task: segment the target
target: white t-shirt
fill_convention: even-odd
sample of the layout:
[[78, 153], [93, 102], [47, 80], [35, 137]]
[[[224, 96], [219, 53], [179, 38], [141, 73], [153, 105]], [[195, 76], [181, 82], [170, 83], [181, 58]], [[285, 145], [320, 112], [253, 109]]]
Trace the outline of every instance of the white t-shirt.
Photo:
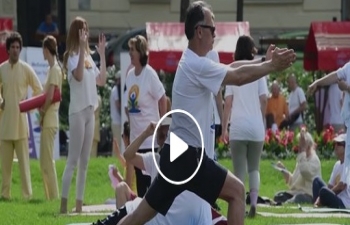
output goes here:
[[90, 55], [85, 57], [84, 66], [84, 72], [83, 77], [81, 81], [77, 81], [74, 77], [72, 73], [77, 67], [79, 59], [79, 54], [75, 54], [70, 56], [69, 57], [67, 62], [68, 76], [68, 80], [70, 87], [70, 98], [69, 111], [69, 115], [79, 112], [89, 106], [93, 106], [96, 110], [98, 106], [97, 90], [96, 83], [96, 78], [100, 72], [96, 66]]
[[338, 160], [335, 164], [332, 171], [329, 182], [328, 183], [333, 186], [334, 186], [339, 182], [340, 182], [341, 177], [343, 169], [343, 164]]
[[325, 118], [324, 124], [343, 124], [343, 122], [341, 116], [341, 103], [343, 92], [339, 89], [337, 84], [333, 84], [329, 87], [328, 92], [328, 98], [327, 105], [326, 105], [324, 118]]
[[[341, 179], [342, 173], [343, 175], [344, 163], [342, 164], [341, 165], [340, 161], [337, 161], [334, 166], [329, 183], [334, 186], [337, 182], [341, 181], [344, 182]], [[349, 195], [350, 191], [350, 187], [347, 187], [346, 189], [341, 192], [337, 195], [342, 201], [344, 205], [346, 208], [350, 208], [350, 197]]]
[[[153, 219], [146, 223], [146, 225], [177, 225], [181, 224], [192, 225], [207, 225], [212, 224], [212, 220], [211, 207], [208, 203], [199, 197], [195, 194], [189, 191], [185, 191], [175, 198], [175, 200], [166, 215], [166, 217], [158, 213]], [[156, 176], [157, 176], [158, 172], [153, 159], [153, 155], [150, 151], [149, 153], [142, 154], [145, 171], [150, 174], [152, 183]], [[126, 207], [128, 213], [135, 209], [135, 205], [140, 203], [140, 198], [134, 203], [129, 203]], [[159, 166], [159, 155], [155, 153], [156, 160]]]
[[110, 98], [110, 112], [112, 123], [113, 124], [120, 125], [121, 123], [121, 113], [118, 109], [116, 105], [116, 101], [119, 100], [118, 87], [116, 86], [114, 86], [111, 91]]
[[[213, 95], [211, 94], [217, 95], [220, 89], [222, 82], [228, 71], [228, 66], [214, 62], [206, 57], [200, 57], [190, 49], [186, 49], [183, 53], [178, 65], [173, 84], [172, 95], [172, 109], [181, 109], [186, 111], [192, 115], [197, 121], [203, 134], [205, 148], [211, 148], [205, 144], [208, 144], [205, 139], [213, 137], [208, 133], [208, 127], [212, 126], [213, 110]], [[186, 143], [190, 146], [200, 148], [202, 147], [200, 134], [197, 127], [190, 117], [180, 113], [172, 114], [172, 123], [169, 128], [169, 132], [173, 132]], [[170, 144], [170, 138], [169, 134], [166, 143]]]
[[[350, 127], [350, 94], [347, 92], [345, 92], [345, 96], [343, 101], [343, 105], [341, 111], [342, 122], [343, 120], [348, 128], [349, 125]], [[337, 71], [337, 75], [339, 79], [346, 81], [346, 82], [349, 86], [350, 82], [350, 61], [343, 66], [343, 67], [338, 69]], [[349, 135], [346, 139], [350, 141], [350, 136]]]
[[[211, 95], [213, 96], [211, 100], [213, 103], [213, 114], [211, 120], [211, 124], [209, 128], [209, 131], [208, 138], [204, 138], [206, 139], [205, 147], [206, 153], [209, 158], [214, 159], [215, 151], [214, 147], [215, 139], [215, 126], [216, 124], [220, 124], [220, 120], [218, 111], [216, 103], [216, 98], [214, 94]], [[209, 51], [207, 55], [207, 58], [211, 59], [214, 62], [219, 63], [220, 61], [219, 56], [217, 51], [211, 50], [213, 51]], [[202, 133], [204, 134], [202, 135], [208, 135], [206, 134]]]
[[[293, 91], [289, 94], [289, 95], [288, 105], [289, 113], [293, 113], [296, 109], [300, 107], [300, 105], [304, 102], [306, 102], [306, 98], [303, 89], [299, 87], [298, 87]], [[301, 114], [300, 115], [296, 121], [293, 123], [299, 124], [303, 123], [302, 117]]]
[[[151, 66], [146, 65], [143, 69], [140, 75], [136, 76], [135, 73], [135, 68], [131, 69], [128, 74], [126, 79], [127, 95], [127, 99], [125, 107], [129, 108], [128, 109], [130, 121], [129, 120], [130, 128], [130, 142], [132, 142], [147, 128], [151, 121], [155, 121], [156, 122], [160, 120], [158, 101], [165, 94], [165, 90], [157, 74]], [[152, 136], [147, 138], [140, 147], [140, 149], [152, 149]], [[157, 143], [155, 143], [155, 147], [158, 147]]]
[[259, 97], [263, 95], [268, 95], [268, 91], [266, 79], [267, 78], [263, 77], [258, 80], [248, 84], [241, 86], [226, 86], [225, 97], [229, 96], [233, 96], [233, 100], [231, 112], [230, 129], [229, 135], [230, 140], [238, 140], [259, 141], [263, 141], [265, 137], [265, 128], [263, 118], [261, 111], [261, 106]]

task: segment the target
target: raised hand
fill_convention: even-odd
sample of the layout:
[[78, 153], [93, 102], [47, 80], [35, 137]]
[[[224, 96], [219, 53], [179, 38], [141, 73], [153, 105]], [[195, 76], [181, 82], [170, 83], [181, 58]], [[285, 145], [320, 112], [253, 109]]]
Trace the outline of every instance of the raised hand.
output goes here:
[[295, 54], [293, 49], [289, 49], [285, 48], [281, 49], [277, 47], [272, 51], [271, 61], [275, 71], [282, 71], [286, 69], [292, 65], [292, 64], [296, 59], [296, 54]]
[[103, 33], [99, 35], [99, 41], [97, 46], [95, 46], [96, 50], [99, 54], [100, 56], [103, 55], [103, 56], [105, 55], [105, 51], [106, 39], [104, 34]]
[[276, 46], [272, 44], [268, 47], [266, 54], [266, 60], [270, 60], [272, 57], [273, 50], [275, 50]]
[[86, 29], [80, 29], [79, 32], [79, 43], [81, 48], [85, 49], [88, 37], [88, 35]]
[[151, 122], [147, 128], [146, 131], [147, 135], [150, 136], [154, 134], [155, 128], [157, 124], [158, 123], [152, 122]]

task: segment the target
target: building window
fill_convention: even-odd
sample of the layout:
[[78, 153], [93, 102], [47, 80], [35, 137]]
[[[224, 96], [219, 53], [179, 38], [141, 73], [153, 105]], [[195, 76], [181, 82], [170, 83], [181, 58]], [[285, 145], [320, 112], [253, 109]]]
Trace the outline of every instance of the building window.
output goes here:
[[91, 0], [79, 0], [78, 2], [78, 6], [79, 10], [91, 10]]

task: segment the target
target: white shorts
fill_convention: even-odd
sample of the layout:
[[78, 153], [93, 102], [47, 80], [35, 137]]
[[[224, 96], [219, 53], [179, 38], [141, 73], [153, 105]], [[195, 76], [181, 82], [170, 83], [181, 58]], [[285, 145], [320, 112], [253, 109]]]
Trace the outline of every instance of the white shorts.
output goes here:
[[129, 214], [135, 210], [141, 202], [142, 200], [142, 198], [138, 197], [137, 196], [134, 200], [126, 202], [125, 205], [126, 210], [128, 214]]

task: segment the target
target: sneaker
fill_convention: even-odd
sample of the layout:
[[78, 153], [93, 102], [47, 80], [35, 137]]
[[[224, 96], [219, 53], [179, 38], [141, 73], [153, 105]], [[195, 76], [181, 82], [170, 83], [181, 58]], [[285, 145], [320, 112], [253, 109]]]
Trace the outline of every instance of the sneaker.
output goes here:
[[106, 219], [101, 220], [97, 220], [97, 222], [90, 224], [93, 225], [116, 225], [121, 219], [127, 215], [127, 212], [125, 207], [123, 207], [118, 210], [117, 210], [110, 215], [105, 218]]

